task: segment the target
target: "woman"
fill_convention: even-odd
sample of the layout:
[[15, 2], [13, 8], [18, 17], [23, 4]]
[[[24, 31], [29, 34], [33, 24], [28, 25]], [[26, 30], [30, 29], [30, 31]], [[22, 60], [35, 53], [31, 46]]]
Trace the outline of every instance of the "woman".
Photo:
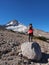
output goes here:
[[29, 36], [29, 42], [32, 42], [33, 36], [33, 29], [32, 24], [29, 24], [29, 28], [28, 32]]

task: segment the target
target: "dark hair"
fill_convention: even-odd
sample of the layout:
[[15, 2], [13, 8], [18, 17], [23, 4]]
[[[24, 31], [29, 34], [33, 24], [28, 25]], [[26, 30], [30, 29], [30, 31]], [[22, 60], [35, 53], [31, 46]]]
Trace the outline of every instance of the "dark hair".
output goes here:
[[32, 27], [32, 24], [28, 24], [31, 25]]
[[32, 24], [29, 24], [29, 27], [31, 25], [31, 27], [28, 29], [32, 29], [32, 25]]

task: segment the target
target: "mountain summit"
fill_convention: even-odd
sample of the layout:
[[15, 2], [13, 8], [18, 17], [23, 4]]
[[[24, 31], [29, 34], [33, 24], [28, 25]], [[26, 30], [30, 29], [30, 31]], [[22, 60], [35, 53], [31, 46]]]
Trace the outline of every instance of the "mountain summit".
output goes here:
[[13, 20], [9, 21], [6, 25], [7, 26], [18, 26], [19, 24], [17, 20]]

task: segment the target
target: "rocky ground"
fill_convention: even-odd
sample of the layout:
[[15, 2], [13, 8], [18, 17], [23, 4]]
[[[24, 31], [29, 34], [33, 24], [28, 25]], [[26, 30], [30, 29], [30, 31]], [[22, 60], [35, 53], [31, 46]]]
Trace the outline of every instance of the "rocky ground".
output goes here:
[[20, 47], [22, 43], [28, 41], [28, 35], [17, 33], [19, 32], [14, 33], [16, 32], [12, 32], [7, 30], [0, 30], [0, 65], [49, 65], [49, 43], [42, 41], [38, 39], [34, 39], [32, 40], [38, 42], [41, 47], [42, 54], [43, 56], [41, 60], [41, 61], [36, 62], [36, 61], [33, 62], [32, 60], [28, 60], [28, 59], [21, 56], [19, 56]]

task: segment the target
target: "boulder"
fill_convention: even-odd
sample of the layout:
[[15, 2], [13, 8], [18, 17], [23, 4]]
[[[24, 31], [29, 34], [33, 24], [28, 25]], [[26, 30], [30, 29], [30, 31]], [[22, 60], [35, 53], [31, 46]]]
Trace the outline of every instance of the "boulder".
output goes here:
[[41, 59], [42, 57], [41, 49], [38, 43], [36, 42], [24, 42], [23, 44], [22, 42], [21, 48], [22, 54], [23, 56], [29, 58], [27, 59], [37, 60], [37, 61]]

